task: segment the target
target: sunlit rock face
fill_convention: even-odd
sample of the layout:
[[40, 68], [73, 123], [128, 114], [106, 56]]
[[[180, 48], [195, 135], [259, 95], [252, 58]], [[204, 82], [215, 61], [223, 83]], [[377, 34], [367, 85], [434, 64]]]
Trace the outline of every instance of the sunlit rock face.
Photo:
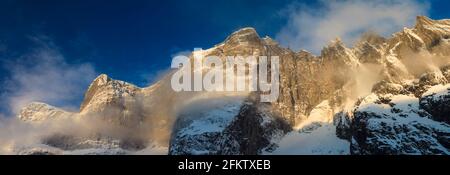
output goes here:
[[54, 120], [63, 119], [74, 115], [73, 113], [62, 110], [44, 103], [34, 102], [28, 105], [21, 110], [18, 116], [19, 119], [23, 121], [32, 122], [38, 122], [48, 120]]
[[80, 113], [85, 116], [94, 115], [94, 117], [99, 117], [105, 120], [125, 125], [133, 125], [132, 121], [133, 123], [142, 122], [143, 118], [137, 111], [141, 107], [137, 101], [141, 99], [142, 95], [142, 89], [135, 86], [131, 84], [125, 82], [112, 79], [106, 75], [102, 74], [103, 75], [98, 76], [89, 87], [85, 95], [85, 98], [81, 105], [80, 109]]
[[[448, 93], [448, 84], [450, 80], [450, 20], [432, 20], [420, 15], [414, 28], [406, 28], [386, 38], [367, 32], [351, 47], [347, 46], [339, 39], [334, 40], [324, 47], [320, 55], [315, 55], [303, 50], [297, 52], [281, 46], [269, 37], [260, 37], [254, 28], [243, 28], [233, 33], [222, 42], [211, 48], [195, 52], [205, 57], [214, 55], [223, 58], [227, 56], [278, 56], [280, 60], [280, 81], [279, 98], [273, 103], [260, 103], [256, 98], [259, 92], [236, 96], [228, 94], [212, 93], [202, 100], [197, 99], [205, 93], [181, 92], [173, 92], [170, 83], [170, 73], [152, 86], [143, 88], [102, 75], [96, 78], [88, 88], [78, 113], [69, 112], [41, 103], [33, 103], [23, 109], [19, 116], [21, 120], [37, 124], [37, 121], [71, 118], [82, 120], [94, 119], [119, 128], [120, 133], [108, 134], [94, 132], [86, 136], [70, 135], [58, 131], [52, 136], [41, 139], [40, 146], [17, 150], [22, 154], [70, 154], [77, 150], [85, 150], [74, 153], [107, 154], [156, 153], [152, 150], [162, 150], [166, 154], [270, 154], [305, 148], [301, 151], [287, 153], [326, 154], [449, 154]], [[330, 144], [325, 147], [316, 142]], [[294, 143], [299, 145], [288, 145]]]

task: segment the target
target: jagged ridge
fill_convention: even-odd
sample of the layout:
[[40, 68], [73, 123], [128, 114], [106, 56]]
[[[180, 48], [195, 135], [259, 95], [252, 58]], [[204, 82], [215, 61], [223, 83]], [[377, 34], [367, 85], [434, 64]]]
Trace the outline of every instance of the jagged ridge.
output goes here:
[[[306, 51], [295, 52], [289, 49], [283, 48], [268, 37], [261, 39], [253, 28], [244, 28], [233, 33], [223, 42], [210, 49], [202, 51], [203, 56], [214, 55], [220, 56], [235, 55], [279, 55], [281, 60], [280, 95], [278, 101], [271, 104], [271, 112], [275, 113], [292, 127], [300, 124], [308, 118], [312, 110], [323, 101], [328, 100], [331, 107], [337, 108], [337, 112], [345, 106], [348, 98], [357, 95], [352, 87], [359, 82], [355, 77], [365, 64], [375, 64], [380, 67], [379, 71], [372, 73], [381, 75], [379, 79], [386, 83], [373, 92], [403, 93], [413, 95], [418, 99], [426, 90], [435, 85], [448, 82], [448, 70], [434, 70], [437, 74], [426, 74], [420, 77], [405, 64], [412, 54], [425, 53], [438, 56], [446, 60], [449, 55], [450, 20], [432, 20], [426, 17], [419, 16], [415, 27], [411, 29], [406, 28], [387, 39], [371, 34], [366, 35], [352, 48], [348, 48], [339, 40], [333, 41], [323, 49], [320, 56], [316, 56]], [[100, 75], [91, 85], [86, 93], [85, 98], [80, 108], [81, 114], [87, 115], [92, 112], [105, 111], [109, 109], [119, 109], [104, 113], [106, 118], [117, 119], [118, 123], [130, 126], [135, 126], [143, 121], [146, 117], [155, 112], [146, 110], [142, 111], [142, 107], [139, 102], [143, 100], [151, 106], [170, 105], [177, 102], [176, 98], [170, 97], [171, 100], [158, 104], [164, 97], [160, 97], [163, 91], [169, 88], [166, 81], [162, 80], [152, 87], [140, 88], [124, 82], [113, 80], [104, 75]], [[347, 138], [358, 138], [357, 142], [352, 142], [354, 153], [370, 154], [372, 150], [357, 146], [362, 143], [367, 144], [364, 139], [359, 138], [354, 131], [344, 129], [353, 126], [353, 122], [358, 122], [360, 117], [353, 118], [354, 111], [343, 112], [349, 114], [344, 117], [345, 121], [336, 122], [338, 129], [342, 129]], [[35, 107], [31, 106], [24, 108], [24, 112]], [[248, 135], [247, 131], [241, 131], [240, 135]], [[258, 153], [255, 149], [246, 153]], [[162, 111], [158, 114], [163, 114], [170, 111]], [[36, 117], [41, 120], [46, 117]], [[449, 146], [444, 144], [445, 150]], [[27, 115], [33, 117], [33, 113]], [[258, 150], [262, 149], [256, 146]], [[151, 109], [159, 109], [155, 107]]]

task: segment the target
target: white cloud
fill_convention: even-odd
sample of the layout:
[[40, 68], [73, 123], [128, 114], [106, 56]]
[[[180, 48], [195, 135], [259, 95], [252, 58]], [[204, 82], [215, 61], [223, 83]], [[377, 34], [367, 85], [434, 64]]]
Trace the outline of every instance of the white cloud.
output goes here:
[[68, 63], [62, 54], [58, 50], [51, 41], [44, 37], [35, 37], [31, 39], [38, 45], [32, 51], [17, 58], [10, 59], [1, 63], [9, 70], [9, 75], [6, 81], [2, 83], [4, 91], [1, 94], [2, 100], [1, 105], [8, 108], [9, 112], [15, 114], [24, 106], [33, 101], [45, 102], [60, 107], [73, 110], [78, 109], [78, 104], [89, 84], [95, 78], [96, 73], [92, 65], [86, 63], [72, 64]]
[[188, 57], [192, 54], [193, 50], [180, 50], [182, 51], [178, 51], [172, 54], [171, 53], [171, 58], [173, 58], [177, 56], [186, 56]]
[[[141, 72], [140, 77], [143, 81], [143, 84], [145, 87], [150, 86], [154, 84], [169, 74], [172, 70], [170, 68], [162, 69], [156, 67], [158, 66], [153, 66], [150, 70], [152, 71], [147, 71]], [[177, 50], [171, 54], [170, 55], [171, 59], [177, 56], [181, 56], [180, 55], [189, 57], [191, 55], [192, 51], [193, 50], [185, 50], [175, 49], [173, 50]]]
[[276, 37], [279, 42], [285, 46], [288, 46], [294, 50], [305, 49], [317, 54], [329, 41], [338, 37], [342, 39], [346, 44], [350, 45], [364, 32], [369, 31], [373, 31], [385, 36], [389, 35], [400, 30], [406, 26], [412, 26], [415, 22], [416, 15], [426, 15], [428, 10], [429, 4], [411, 0], [376, 0], [372, 1], [354, 0], [347, 0], [345, 1], [321, 1], [319, 7], [296, 3], [290, 5], [289, 7], [282, 11], [282, 15], [286, 15], [288, 19], [287, 25], [283, 27]]

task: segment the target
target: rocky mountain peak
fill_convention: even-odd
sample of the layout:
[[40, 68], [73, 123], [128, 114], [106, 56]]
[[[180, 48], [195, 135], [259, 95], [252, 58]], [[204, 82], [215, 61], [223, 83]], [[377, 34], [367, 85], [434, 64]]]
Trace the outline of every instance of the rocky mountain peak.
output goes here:
[[413, 29], [420, 37], [424, 37], [425, 41], [428, 37], [448, 37], [450, 32], [450, 21], [449, 19], [437, 20], [433, 20], [425, 16], [418, 16], [417, 19], [415, 27]]
[[117, 97], [121, 97], [125, 95], [125, 96], [134, 95], [136, 91], [141, 89], [129, 83], [117, 80], [110, 79], [106, 74], [101, 74], [92, 82], [85, 94], [84, 99], [80, 107], [80, 111], [82, 111], [90, 104], [99, 103], [103, 103], [108, 102]]
[[374, 63], [380, 62], [383, 54], [384, 44], [387, 40], [385, 38], [373, 32], [365, 32], [357, 42], [352, 50], [353, 50], [356, 56], [360, 62], [365, 63], [367, 62]]
[[278, 45], [278, 42], [277, 42], [270, 37], [269, 36], [265, 36], [263, 39], [263, 41], [264, 41], [266, 45]]
[[370, 31], [371, 32], [367, 32], [363, 33], [361, 37], [357, 43], [357, 45], [366, 43], [374, 45], [379, 45], [385, 42], [386, 42], [386, 38], [385, 38], [374, 32]]
[[261, 45], [262, 43], [262, 41], [255, 29], [250, 27], [244, 27], [246, 28], [238, 29], [240, 30], [234, 32], [229, 36], [226, 39], [224, 43], [229, 46], [246, 45]]
[[437, 30], [444, 30], [448, 32], [449, 30], [450, 21], [449, 19], [435, 20], [429, 18], [425, 16], [417, 16], [416, 19], [416, 24], [414, 28], [417, 29], [425, 28]]
[[98, 86], [104, 85], [105, 84], [109, 81], [111, 81], [111, 77], [110, 79], [106, 74], [103, 74], [99, 75], [95, 80], [94, 78], [93, 84], [97, 85]]
[[232, 33], [231, 36], [236, 35], [244, 36], [247, 35], [255, 35], [259, 37], [256, 31], [253, 27], [245, 27], [243, 28], [242, 28]]
[[425, 16], [417, 16], [416, 19], [416, 27], [418, 27], [426, 25], [432, 25], [436, 22], [435, 21]]
[[[405, 76], [408, 72], [405, 62], [409, 61], [411, 51], [418, 50], [435, 54], [434, 47], [439, 46], [448, 51], [450, 47], [450, 25], [449, 20], [432, 20], [426, 17], [418, 16], [416, 28], [406, 28], [387, 39], [371, 33], [365, 34], [355, 48], [347, 48], [340, 38], [334, 40], [323, 49], [320, 56], [316, 56], [306, 51], [294, 52], [279, 46], [269, 37], [260, 38], [254, 28], [243, 28], [233, 33], [223, 42], [209, 49], [196, 52], [205, 55], [239, 55], [278, 54], [280, 58], [280, 95], [277, 102], [270, 104], [253, 102], [251, 95], [245, 99], [236, 99], [214, 103], [212, 99], [188, 104], [188, 109], [172, 114], [177, 105], [186, 99], [198, 97], [197, 94], [175, 94], [170, 91], [169, 76], [150, 87], [142, 89], [126, 82], [115, 80], [104, 74], [98, 76], [89, 87], [81, 107], [80, 117], [98, 117], [130, 128], [139, 126], [146, 121], [166, 124], [168, 118], [176, 117], [170, 140], [170, 154], [257, 154], [279, 150], [283, 147], [282, 141], [278, 142], [282, 137], [293, 138], [294, 134], [307, 134], [327, 133], [326, 142], [340, 138], [347, 139], [341, 146], [347, 149], [343, 154], [449, 154], [449, 140], [450, 126], [442, 122], [448, 122], [450, 88], [448, 84], [450, 75], [450, 66], [440, 71], [427, 72], [421, 76], [417, 75]], [[37, 121], [47, 118], [57, 118], [71, 114], [42, 103], [33, 103], [22, 110], [19, 116], [23, 121]], [[360, 88], [368, 91], [371, 94], [354, 96]], [[331, 142], [316, 144], [321, 145], [337, 146]], [[374, 85], [365, 85], [370, 79], [374, 79]], [[202, 106], [192, 111], [190, 107]], [[302, 140], [298, 147], [307, 142]], [[287, 135], [292, 129], [299, 129]], [[324, 150], [318, 153], [331, 153]], [[317, 142], [317, 137], [310, 135]], [[449, 53], [442, 58], [448, 58]], [[296, 128], [292, 126], [303, 126]]]
[[19, 113], [18, 118], [23, 121], [43, 121], [49, 119], [56, 119], [70, 116], [72, 114], [70, 113], [50, 105], [44, 103], [38, 102], [33, 102], [22, 108]]
[[351, 66], [355, 66], [359, 64], [357, 59], [352, 50], [346, 47], [345, 45], [340, 38], [336, 38], [336, 39], [330, 42], [330, 44], [321, 51], [321, 57], [326, 60], [332, 60], [340, 62], [341, 61], [345, 64]]
[[295, 54], [297, 55], [296, 56], [299, 58], [309, 60], [316, 58], [316, 56], [315, 56], [311, 53], [305, 50], [301, 50]]
[[338, 37], [333, 40], [331, 40], [328, 46], [330, 47], [331, 46], [344, 46], [345, 45], [342, 40], [342, 39]]
[[340, 38], [335, 38], [337, 39], [332, 40], [327, 46], [323, 48], [321, 52], [322, 56], [326, 56], [325, 57], [330, 53], [340, 52], [346, 49], [346, 47], [345, 45]]
[[392, 38], [388, 39], [388, 50], [393, 50], [398, 55], [400, 50], [407, 51], [412, 51], [417, 52], [423, 50], [435, 50], [436, 46], [440, 51], [445, 53], [448, 49], [444, 48], [439, 48], [443, 42], [445, 44], [450, 36], [450, 20], [433, 20], [427, 17], [423, 16], [418, 16], [416, 24], [413, 28], [405, 28], [400, 32], [395, 33]]

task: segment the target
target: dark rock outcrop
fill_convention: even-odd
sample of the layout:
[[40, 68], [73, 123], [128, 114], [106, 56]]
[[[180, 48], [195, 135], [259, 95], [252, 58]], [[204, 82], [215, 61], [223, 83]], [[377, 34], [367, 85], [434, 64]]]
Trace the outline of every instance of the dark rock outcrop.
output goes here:
[[446, 123], [450, 124], [450, 89], [443, 89], [443, 91], [438, 94], [436, 93], [428, 94], [424, 96], [420, 99], [420, 107], [425, 110], [432, 115], [432, 117], [434, 120], [446, 122]]
[[[223, 131], [217, 132], [205, 132], [198, 134], [183, 134], [181, 129], [174, 131], [169, 149], [169, 154], [180, 155], [202, 154], [215, 155], [255, 155], [260, 154], [264, 151], [269, 152], [276, 148], [276, 144], [272, 142], [272, 138], [277, 135], [282, 136], [291, 130], [290, 125], [282, 118], [272, 115], [268, 109], [271, 105], [257, 103], [252, 100], [247, 100], [239, 110], [239, 112], [229, 124], [225, 127]], [[175, 125], [182, 125], [184, 119], [179, 119]]]
[[444, 123], [431, 120], [430, 114], [418, 108], [418, 99], [410, 96], [401, 95], [397, 96], [385, 97], [390, 99], [384, 102], [377, 96], [372, 95], [363, 102], [354, 113], [351, 128], [352, 137], [350, 150], [352, 154], [381, 154], [385, 155], [412, 154], [450, 154], [450, 148], [447, 141], [450, 137], [450, 126]]

